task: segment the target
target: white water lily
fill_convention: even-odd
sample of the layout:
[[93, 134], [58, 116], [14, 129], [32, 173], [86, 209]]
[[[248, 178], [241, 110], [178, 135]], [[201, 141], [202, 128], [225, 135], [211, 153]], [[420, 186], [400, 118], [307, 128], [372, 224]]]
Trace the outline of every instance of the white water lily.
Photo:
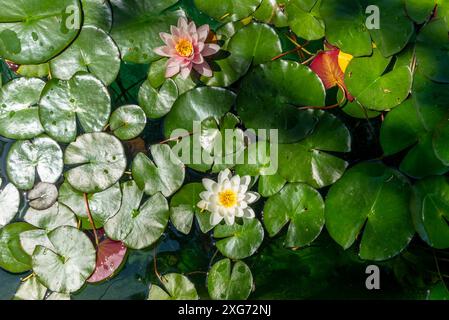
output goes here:
[[255, 218], [255, 211], [248, 206], [256, 201], [260, 198], [259, 193], [248, 191], [251, 180], [250, 176], [245, 176], [241, 177], [238, 175], [232, 176], [229, 169], [222, 170], [218, 177], [218, 182], [208, 179], [201, 180], [206, 190], [200, 194], [202, 200], [196, 205], [201, 209], [211, 212], [210, 224], [214, 226], [217, 225], [224, 219], [227, 225], [233, 225], [236, 217]]

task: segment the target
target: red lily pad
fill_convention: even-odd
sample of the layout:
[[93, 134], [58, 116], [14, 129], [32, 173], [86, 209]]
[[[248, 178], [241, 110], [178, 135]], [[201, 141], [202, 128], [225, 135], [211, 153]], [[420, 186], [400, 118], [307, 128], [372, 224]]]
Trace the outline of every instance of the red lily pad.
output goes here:
[[87, 281], [89, 283], [97, 283], [105, 280], [113, 276], [116, 271], [120, 268], [126, 257], [127, 249], [124, 243], [120, 241], [115, 241], [105, 237], [104, 229], [97, 230], [98, 236], [101, 240], [98, 246], [97, 251], [97, 258], [95, 271]]

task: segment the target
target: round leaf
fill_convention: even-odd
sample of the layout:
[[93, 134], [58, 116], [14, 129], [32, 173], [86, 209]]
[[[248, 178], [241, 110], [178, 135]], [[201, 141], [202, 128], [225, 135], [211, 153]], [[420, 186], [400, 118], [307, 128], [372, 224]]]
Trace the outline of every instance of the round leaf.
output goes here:
[[146, 117], [145, 113], [142, 108], [136, 105], [127, 105], [119, 108], [114, 111], [111, 116], [110, 123], [110, 128], [113, 132], [116, 137], [122, 140], [129, 140], [133, 139], [137, 137], [142, 133], [145, 128], [146, 124]]
[[31, 269], [31, 259], [23, 249], [20, 243], [20, 234], [26, 231], [33, 230], [34, 227], [26, 223], [21, 222], [10, 224], [0, 230], [0, 267], [11, 273], [22, 273]]
[[34, 300], [44, 300], [47, 292], [47, 288], [41, 284], [35, 276], [34, 276], [24, 282], [23, 281], [14, 296], [13, 300], [25, 300], [29, 301]]
[[44, 210], [49, 208], [57, 201], [58, 195], [58, 190], [54, 184], [44, 183], [46, 182], [39, 182], [33, 189], [29, 191], [27, 197], [29, 202], [29, 206], [37, 210]]
[[194, 0], [195, 5], [199, 10], [220, 21], [235, 21], [240, 20], [249, 16], [256, 11], [262, 0], [222, 0], [219, 5], [210, 1], [206, 0]]
[[323, 21], [320, 16], [320, 9], [321, 1], [314, 0], [310, 1], [298, 0], [291, 0], [286, 4], [285, 10], [288, 18], [288, 22], [293, 32], [294, 32], [300, 37], [307, 40], [317, 40], [323, 38], [325, 34], [325, 26]]
[[20, 194], [16, 187], [12, 184], [7, 184], [4, 189], [0, 193], [0, 207], [2, 208], [0, 212], [0, 229], [2, 228], [11, 222], [19, 211], [20, 201]]
[[64, 164], [78, 167], [66, 171], [65, 176], [69, 184], [77, 190], [84, 193], [94, 193], [106, 190], [117, 182], [122, 176], [126, 168], [127, 162], [123, 146], [117, 138], [105, 133], [92, 133], [80, 136], [66, 148], [64, 156]]
[[253, 285], [253, 279], [250, 268], [243, 262], [238, 261], [234, 264], [231, 271], [231, 261], [228, 259], [223, 259], [213, 265], [208, 274], [208, 291], [212, 299], [217, 300], [246, 300], [250, 295]]
[[161, 281], [165, 289], [153, 284], [151, 285], [148, 300], [198, 300], [199, 298], [197, 292], [193, 283], [186, 277], [180, 274], [171, 274], [163, 275]]
[[109, 1], [99, 0], [81, 0], [84, 16], [84, 26], [90, 25], [95, 26], [102, 29], [106, 32], [110, 32], [112, 25], [112, 10], [110, 6]]
[[162, 117], [166, 115], [171, 109], [178, 97], [178, 88], [174, 80], [168, 78], [162, 85], [159, 89], [155, 89], [151, 84], [149, 80], [145, 81], [142, 85], [139, 91], [139, 97], [138, 95], [139, 102], [148, 117], [152, 119], [157, 119]]

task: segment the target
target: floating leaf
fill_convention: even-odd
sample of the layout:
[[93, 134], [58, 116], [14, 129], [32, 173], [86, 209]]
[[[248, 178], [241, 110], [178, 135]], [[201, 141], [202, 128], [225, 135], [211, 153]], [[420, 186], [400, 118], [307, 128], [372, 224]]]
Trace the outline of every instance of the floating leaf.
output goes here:
[[92, 273], [95, 269], [96, 256], [95, 255], [95, 250], [91, 241], [84, 233], [75, 228], [67, 226], [63, 226], [52, 231], [47, 235], [53, 247], [52, 249], [41, 246], [37, 246], [33, 254], [32, 259], [33, 270], [42, 284], [53, 291], [63, 293], [69, 293], [78, 291], [84, 284], [86, 280]]
[[259, 194], [264, 197], [270, 197], [276, 194], [283, 188], [286, 183], [287, 182], [285, 178], [284, 178], [278, 174], [273, 174], [275, 175], [260, 176], [259, 180], [258, 189]]
[[321, 18], [320, 13], [321, 0], [303, 1], [305, 0], [290, 0], [286, 5], [285, 9], [288, 19], [288, 23], [292, 30], [294, 32], [300, 37], [307, 40], [317, 40], [323, 38], [325, 34], [325, 27], [324, 22]]
[[[127, 252], [127, 248], [122, 242], [118, 241], [114, 241], [107, 238], [103, 238], [100, 242], [97, 248], [97, 256], [96, 269], [87, 282], [92, 283], [97, 283], [105, 280], [112, 277], [117, 270], [118, 270], [125, 260]], [[104, 234], [104, 230], [98, 231], [102, 237]]]
[[114, 240], [123, 241], [128, 248], [137, 249], [142, 249], [150, 246], [158, 240], [164, 232], [169, 220], [169, 209], [167, 201], [160, 193], [155, 194], [142, 205], [141, 204], [143, 193], [134, 181], [129, 181], [122, 184], [122, 190], [123, 198], [121, 207], [119, 211], [114, 217], [107, 221], [104, 227], [108, 237]]
[[31, 259], [23, 249], [20, 243], [20, 234], [26, 231], [36, 229], [28, 223], [19, 222], [10, 224], [1, 229], [0, 230], [0, 267], [11, 273], [22, 273], [31, 269]]
[[217, 300], [246, 300], [250, 295], [253, 285], [253, 277], [249, 268], [243, 261], [236, 261], [231, 270], [231, 263], [230, 259], [223, 259], [213, 265], [208, 274], [208, 291], [212, 299]]
[[308, 245], [314, 241], [319, 235], [324, 225], [324, 202], [320, 194], [314, 189], [304, 184], [289, 184], [283, 188], [280, 192], [268, 199], [264, 208], [264, 223], [267, 230], [271, 237], [279, 233], [284, 226], [290, 222], [285, 243], [286, 247], [303, 247]]
[[412, 82], [412, 75], [409, 66], [401, 66], [387, 73], [387, 69], [391, 61], [391, 58], [384, 58], [376, 48], [371, 57], [356, 58], [351, 61], [346, 71], [345, 82], [350, 93], [353, 96], [366, 108], [379, 111], [390, 109], [397, 106], [407, 98], [411, 90]]
[[9, 179], [18, 189], [27, 190], [32, 189], [35, 183], [36, 172], [42, 182], [55, 183], [61, 175], [63, 168], [62, 151], [59, 145], [53, 140], [45, 136], [41, 136], [30, 141], [26, 140], [22, 141], [16, 141], [11, 147], [8, 153], [6, 161], [6, 168]]
[[288, 26], [288, 22], [287, 17], [285, 13], [285, 9], [284, 4], [282, 0], [262, 0], [262, 1], [258, 8], [253, 15], [257, 20], [262, 21], [266, 23], [271, 23], [278, 27], [284, 27]]
[[379, 163], [362, 163], [352, 168], [335, 184], [331, 188], [326, 198], [325, 215], [327, 229], [332, 238], [344, 248], [347, 249], [353, 245], [358, 236], [362, 231], [359, 254], [362, 259], [379, 261], [391, 258], [399, 254], [408, 245], [414, 234], [413, 226], [410, 213], [409, 204], [411, 193], [411, 188], [408, 181], [398, 172]]
[[29, 139], [41, 134], [44, 130], [39, 119], [39, 113], [37, 105], [42, 91], [46, 83], [40, 79], [30, 78], [32, 79], [20, 78], [7, 83], [0, 90], [0, 135], [13, 139]]
[[323, 82], [326, 89], [329, 89], [336, 86], [344, 87], [344, 73], [341, 68], [339, 64], [339, 56], [340, 50], [336, 49], [328, 50], [318, 53], [318, 54], [311, 64], [310, 67], [320, 78]]
[[28, 192], [27, 198], [29, 202], [29, 206], [34, 209], [39, 210], [44, 210], [49, 208], [57, 201], [58, 197], [58, 190], [54, 184], [44, 183], [46, 182], [39, 182], [33, 189]]
[[415, 196], [411, 205], [415, 227], [422, 239], [431, 246], [438, 249], [445, 249], [449, 247], [449, 228], [448, 224], [449, 218], [449, 182], [446, 177], [441, 176], [424, 179], [418, 182], [415, 186]]
[[110, 116], [111, 104], [109, 93], [100, 80], [89, 74], [76, 74], [73, 78], [68, 81], [58, 80], [50, 80], [45, 87], [41, 97], [39, 113], [42, 124], [47, 134], [51, 137], [60, 142], [68, 143], [74, 141], [77, 135], [77, 118], [84, 132], [93, 132], [102, 131], [106, 124]]
[[[115, 183], [113, 186], [101, 192], [91, 194], [87, 194], [87, 199], [92, 217], [95, 222], [102, 225], [116, 214], [120, 208], [122, 197], [119, 183]], [[83, 193], [73, 188], [68, 182], [64, 182], [61, 186], [59, 192], [59, 202], [67, 206], [79, 217], [84, 218], [88, 218], [87, 209], [87, 205]]]
[[70, 80], [77, 72], [88, 72], [94, 75], [106, 85], [111, 84], [116, 78], [119, 72], [120, 66], [120, 52], [116, 45], [110, 36], [103, 30], [93, 26], [84, 26], [80, 34], [71, 46], [61, 54], [51, 61], [50, 65], [52, 76], [58, 79], [65, 80]]
[[166, 115], [172, 108], [174, 104], [178, 97], [178, 88], [174, 80], [168, 78], [162, 85], [161, 87], [157, 89], [152, 86], [149, 80], [145, 81], [141, 87], [139, 91], [139, 97], [138, 95], [139, 102], [148, 117], [153, 119], [157, 119], [162, 117]]
[[47, 61], [61, 52], [69, 45], [79, 32], [82, 16], [81, 3], [77, 0], [61, 0], [56, 3], [51, 0], [44, 0], [40, 1], [38, 6], [33, 2], [27, 1], [23, 1], [12, 3], [7, 0], [1, 0], [0, 5], [2, 8], [2, 13], [0, 17], [0, 56], [6, 59], [13, 61], [18, 64], [39, 64]]
[[[0, 212], [0, 229], [2, 228], [11, 222], [19, 211], [20, 201], [20, 194], [16, 187], [12, 184], [7, 184], [0, 193], [0, 206], [2, 209]], [[0, 183], [1, 185], [1, 178]]]
[[262, 0], [224, 0], [220, 2], [220, 5], [207, 0], [194, 0], [195, 5], [199, 10], [220, 21], [235, 21], [240, 20], [249, 16], [256, 11]]
[[47, 288], [41, 284], [35, 276], [34, 276], [22, 283], [21, 284], [16, 293], [13, 299], [14, 300], [44, 300], [47, 292]]
[[436, 0], [405, 0], [406, 10], [408, 16], [416, 22], [420, 24], [425, 22], [432, 14], [434, 10]]
[[127, 105], [119, 108], [114, 111], [111, 116], [110, 123], [110, 128], [113, 132], [115, 136], [122, 140], [130, 140], [135, 138], [139, 136], [145, 128], [146, 124], [146, 117], [145, 113], [142, 108], [136, 105]]
[[113, 25], [111, 35], [119, 47], [124, 61], [141, 64], [150, 62], [158, 59], [159, 57], [153, 50], [163, 44], [159, 37], [159, 32], [168, 32], [171, 25], [176, 25], [179, 17], [183, 15], [183, 11], [170, 12], [172, 11], [164, 12], [164, 10], [176, 3], [178, 0], [110, 0], [113, 12]]
[[236, 223], [232, 226], [226, 225], [218, 225], [214, 230], [214, 237], [218, 240], [216, 243], [217, 249], [225, 256], [231, 259], [237, 260], [246, 258], [254, 254], [260, 246], [264, 238], [264, 231], [261, 223], [256, 219], [249, 219], [243, 218], [243, 224]]
[[139, 153], [133, 161], [132, 172], [133, 177], [139, 187], [144, 190], [146, 194], [153, 195], [160, 192], [167, 197], [171, 195], [181, 187], [185, 178], [185, 169], [182, 163], [172, 151], [168, 145], [152, 145], [150, 149], [153, 161], [142, 153]]
[[197, 292], [193, 283], [186, 277], [180, 274], [169, 274], [163, 275], [161, 281], [163, 285], [163, 288], [153, 284], [151, 285], [149, 293], [148, 300], [198, 300], [199, 298]]
[[107, 33], [111, 30], [112, 24], [112, 10], [109, 1], [99, 0], [81, 0], [84, 16], [84, 25], [88, 26], [92, 25], [102, 29]]
[[87, 193], [94, 193], [106, 190], [117, 182], [122, 176], [126, 168], [127, 162], [125, 155], [123, 146], [117, 138], [105, 133], [92, 133], [79, 136], [76, 141], [72, 143], [65, 149], [64, 160], [65, 165], [78, 166], [65, 172], [65, 177], [70, 185], [80, 192]]

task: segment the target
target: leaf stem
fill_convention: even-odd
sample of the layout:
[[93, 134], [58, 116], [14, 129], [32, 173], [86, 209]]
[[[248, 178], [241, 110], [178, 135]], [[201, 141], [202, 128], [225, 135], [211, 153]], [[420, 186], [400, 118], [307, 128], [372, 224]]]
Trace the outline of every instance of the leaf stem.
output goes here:
[[89, 205], [88, 197], [87, 193], [85, 193], [83, 194], [87, 212], [88, 218], [92, 228], [94, 232], [94, 236], [96, 245], [98, 248], [99, 242], [98, 236], [97, 232], [93, 218], [91, 212]]

